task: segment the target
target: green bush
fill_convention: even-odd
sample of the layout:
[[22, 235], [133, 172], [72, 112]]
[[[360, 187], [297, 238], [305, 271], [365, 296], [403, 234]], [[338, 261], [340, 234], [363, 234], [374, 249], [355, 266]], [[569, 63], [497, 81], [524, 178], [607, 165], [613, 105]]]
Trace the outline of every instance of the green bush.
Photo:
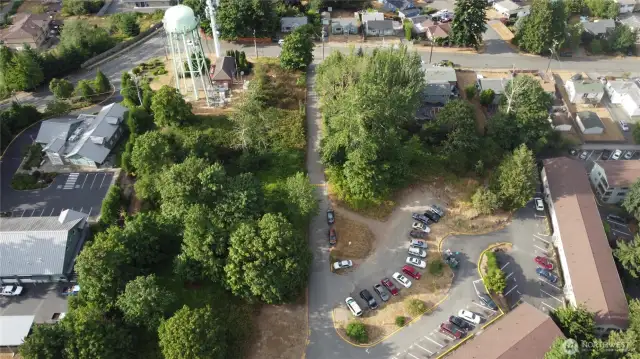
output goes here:
[[421, 8], [421, 12], [420, 13], [424, 15], [430, 15], [438, 11], [437, 9], [430, 7], [426, 6], [428, 7], [425, 7]]
[[410, 299], [405, 302], [405, 308], [410, 315], [415, 317], [420, 315], [427, 311], [426, 310], [426, 304], [422, 301], [418, 299]]
[[41, 145], [36, 143], [28, 146], [26, 150], [25, 156], [26, 158], [24, 163], [22, 167], [24, 170], [28, 170], [34, 167], [38, 167], [43, 158], [43, 153]]
[[477, 93], [477, 89], [475, 85], [471, 84], [473, 85], [466, 86], [464, 90], [468, 100], [470, 100], [474, 98]]
[[346, 333], [348, 337], [354, 340], [359, 343], [366, 343], [368, 340], [368, 334], [365, 326], [362, 322], [358, 321], [352, 321], [347, 325], [346, 329]]
[[296, 85], [299, 87], [305, 88], [306, 86], [307, 81], [306, 80], [306, 76], [299, 76], [296, 81]]
[[489, 214], [493, 213], [496, 209], [500, 207], [500, 202], [497, 194], [489, 189], [484, 187], [480, 187], [475, 192], [472, 197], [472, 202], [473, 208], [481, 214]]
[[56, 177], [57, 173], [42, 173], [38, 171], [34, 171], [32, 175], [24, 173], [16, 173], [13, 177], [11, 185], [13, 189], [20, 190], [27, 190], [43, 188], [47, 187], [53, 180]]
[[106, 226], [111, 225], [116, 223], [120, 217], [120, 212], [122, 201], [122, 195], [120, 187], [118, 185], [114, 185], [110, 187], [110, 188], [102, 203], [101, 209], [100, 222]]
[[404, 316], [397, 316], [395, 319], [395, 324], [399, 327], [403, 327], [405, 325], [406, 319]]
[[480, 94], [480, 102], [483, 106], [487, 106], [491, 104], [493, 101], [495, 97], [495, 92], [491, 89], [485, 89], [487, 90], [483, 90]]
[[438, 276], [442, 275], [444, 265], [443, 261], [439, 259], [434, 259], [436, 260], [432, 260], [429, 264], [429, 272], [431, 275]]

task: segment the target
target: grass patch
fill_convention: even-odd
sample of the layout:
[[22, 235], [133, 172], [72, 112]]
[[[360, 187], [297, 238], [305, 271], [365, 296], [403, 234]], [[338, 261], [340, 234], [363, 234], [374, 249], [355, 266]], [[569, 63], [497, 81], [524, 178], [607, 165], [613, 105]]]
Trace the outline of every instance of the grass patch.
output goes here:
[[347, 325], [346, 329], [346, 333], [348, 337], [354, 340], [359, 343], [364, 343], [368, 342], [368, 334], [365, 326], [362, 322], [354, 320]]
[[11, 184], [12, 188], [18, 190], [27, 190], [44, 188], [49, 186], [57, 175], [57, 173], [42, 173], [38, 171], [34, 171], [33, 174], [17, 173], [13, 176]]
[[429, 263], [429, 273], [434, 276], [438, 276], [436, 277], [442, 276], [443, 272], [444, 264], [442, 260], [440, 259], [435, 259]]
[[335, 212], [336, 219], [334, 227], [337, 235], [337, 243], [331, 252], [334, 257], [340, 259], [362, 259], [368, 256], [372, 248], [372, 244], [374, 236], [370, 229], [366, 225], [349, 219]]
[[411, 316], [416, 317], [426, 312], [427, 308], [427, 307], [424, 301], [417, 299], [409, 299], [405, 301], [405, 309]]

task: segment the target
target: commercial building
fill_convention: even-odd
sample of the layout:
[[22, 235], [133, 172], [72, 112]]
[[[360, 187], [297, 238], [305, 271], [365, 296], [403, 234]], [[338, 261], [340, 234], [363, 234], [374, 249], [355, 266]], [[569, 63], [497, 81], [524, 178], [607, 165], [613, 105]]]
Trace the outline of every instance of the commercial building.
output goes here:
[[30, 315], [26, 315], [22, 316], [0, 316], [0, 353], [17, 353], [19, 347], [24, 341], [30, 331], [34, 321], [34, 316]]
[[619, 160], [617, 161], [596, 161], [589, 175], [589, 179], [595, 190], [597, 196], [602, 202], [610, 204], [616, 204], [622, 202], [628, 193], [631, 187], [640, 177], [640, 161], [633, 161]]
[[548, 205], [553, 231], [553, 244], [557, 249], [564, 280], [563, 293], [572, 306], [585, 305], [586, 309], [595, 314], [596, 330], [598, 334], [605, 334], [611, 330], [622, 330], [627, 328], [629, 320], [629, 308], [623, 288], [603, 226], [592, 189], [582, 162], [564, 157], [548, 159], [543, 161], [542, 179], [544, 188], [544, 198]]

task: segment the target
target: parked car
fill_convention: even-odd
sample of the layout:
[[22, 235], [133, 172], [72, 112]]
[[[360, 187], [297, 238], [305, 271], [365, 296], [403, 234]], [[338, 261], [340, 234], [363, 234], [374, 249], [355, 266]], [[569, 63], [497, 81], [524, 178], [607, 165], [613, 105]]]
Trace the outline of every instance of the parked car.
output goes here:
[[476, 325], [480, 324], [481, 320], [480, 316], [470, 311], [462, 309], [458, 312], [458, 316], [463, 319], [475, 325]]
[[537, 268], [536, 271], [536, 273], [540, 276], [544, 278], [548, 281], [552, 283], [556, 283], [558, 279], [558, 277], [549, 271], [549, 270], [541, 268]]
[[68, 287], [64, 287], [61, 294], [67, 296], [74, 296], [78, 294], [80, 290], [80, 286], [78, 285], [73, 285], [75, 286]]
[[463, 337], [464, 336], [464, 332], [450, 323], [446, 322], [445, 323], [441, 323], [439, 330], [442, 333], [451, 337], [455, 339], [459, 339]]
[[410, 242], [410, 246], [422, 248], [426, 250], [428, 247], [427, 243], [423, 240], [413, 239]]
[[620, 157], [622, 153], [622, 151], [618, 149], [614, 151], [611, 157], [612, 160], [618, 160]]
[[278, 41], [278, 45], [281, 46], [285, 45], [284, 44], [284, 41], [286, 40], [283, 39], [279, 39]]
[[579, 157], [581, 160], [585, 160], [586, 159], [588, 155], [588, 151], [582, 151]]
[[632, 151], [629, 151], [625, 152], [625, 153], [623, 157], [624, 159], [629, 160], [631, 159], [634, 153]]
[[411, 230], [409, 233], [410, 238], [423, 239], [427, 237], [427, 233], [424, 232], [419, 230]]
[[22, 293], [23, 289], [23, 287], [22, 286], [14, 285], [8, 285], [0, 287], [0, 296], [18, 296]]
[[413, 212], [412, 217], [414, 220], [422, 222], [422, 223], [427, 224], [429, 223], [429, 219], [425, 215], [418, 213], [414, 213]]
[[394, 296], [398, 295], [399, 291], [398, 289], [389, 278], [383, 278], [381, 281], [382, 285], [386, 287], [389, 292]]
[[12, 216], [12, 212], [10, 211], [3, 211], [1, 212], [0, 213], [0, 217], [7, 218], [5, 217], [10, 217]]
[[345, 301], [347, 306], [353, 315], [357, 317], [362, 315], [362, 310], [357, 303], [352, 297], [347, 297]]
[[332, 265], [335, 270], [344, 269], [352, 267], [352, 261], [350, 260], [344, 260], [336, 262]]
[[537, 211], [544, 211], [545, 209], [544, 205], [544, 201], [540, 197], [536, 197], [535, 199], [534, 197], [535, 207]]
[[378, 308], [378, 305], [373, 296], [367, 289], [365, 289], [360, 292], [360, 296], [367, 304], [369, 308], [373, 310]]
[[576, 156], [577, 154], [577, 150], [575, 149], [569, 149], [569, 154], [572, 156]]
[[425, 216], [432, 221], [436, 223], [439, 222], [439, 221], [441, 217], [437, 213], [431, 210], [428, 210], [424, 212], [424, 216]]
[[494, 301], [492, 300], [490, 296], [484, 293], [478, 293], [479, 298], [482, 303], [488, 307], [493, 310], [497, 310], [498, 308]]
[[427, 255], [426, 251], [419, 248], [410, 246], [408, 249], [408, 253], [411, 255], [418, 257], [425, 258]]
[[426, 268], [426, 262], [420, 259], [413, 257], [407, 257], [406, 262], [408, 264], [421, 268]]
[[395, 272], [392, 276], [394, 279], [402, 285], [407, 288], [410, 288], [412, 283], [411, 282], [409, 279], [402, 275], [398, 272]]
[[609, 159], [609, 158], [611, 155], [611, 151], [607, 150], [603, 150], [601, 157], [601, 160], [605, 160]]
[[622, 130], [626, 132], [629, 131], [629, 127], [627, 123], [624, 121], [619, 121], [619, 124]]
[[334, 224], [335, 220], [335, 215], [333, 210], [332, 209], [328, 209], [330, 210], [327, 210], [327, 220], [329, 225], [330, 225]]
[[331, 245], [335, 245], [337, 242], [337, 237], [336, 232], [334, 228], [330, 228], [328, 233], [329, 237], [329, 242]]
[[390, 297], [389, 295], [381, 284], [375, 284], [373, 287], [374, 291], [378, 294], [382, 301], [386, 302], [387, 301], [391, 298]]
[[554, 266], [552, 262], [547, 258], [542, 256], [536, 256], [535, 259], [534, 259], [537, 264], [541, 267], [548, 270], [553, 270]]
[[441, 217], [444, 217], [445, 214], [444, 209], [436, 205], [432, 204], [431, 206], [430, 204], [430, 209]]
[[404, 265], [402, 268], [402, 272], [410, 277], [414, 278], [414, 279], [418, 280], [421, 278], [421, 274], [413, 267], [409, 265]]
[[430, 232], [430, 228], [425, 224], [420, 222], [413, 222], [412, 227], [413, 229], [422, 231], [426, 233], [428, 233]]
[[449, 318], [449, 322], [464, 331], [473, 330], [474, 326], [470, 323], [457, 316], [450, 316]]

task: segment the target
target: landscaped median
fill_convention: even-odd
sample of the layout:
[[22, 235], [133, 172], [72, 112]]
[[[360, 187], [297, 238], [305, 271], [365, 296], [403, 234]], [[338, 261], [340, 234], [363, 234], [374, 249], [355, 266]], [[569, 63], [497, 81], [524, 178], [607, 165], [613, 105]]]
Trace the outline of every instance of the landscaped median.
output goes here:
[[502, 313], [509, 311], [509, 306], [503, 294], [507, 284], [505, 275], [498, 263], [495, 251], [509, 251], [512, 247], [512, 243], [502, 242], [493, 244], [482, 252], [478, 260], [478, 272], [488, 293], [496, 303]]

